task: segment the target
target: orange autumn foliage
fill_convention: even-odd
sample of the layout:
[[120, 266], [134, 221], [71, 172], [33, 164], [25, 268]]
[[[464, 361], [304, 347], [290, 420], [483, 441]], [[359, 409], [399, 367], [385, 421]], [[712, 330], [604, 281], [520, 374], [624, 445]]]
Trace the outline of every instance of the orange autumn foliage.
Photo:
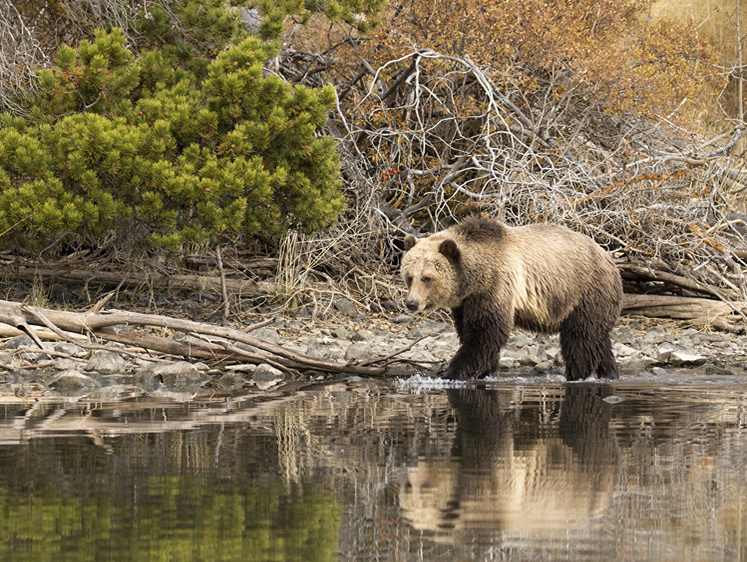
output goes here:
[[380, 65], [416, 48], [469, 58], [482, 67], [491, 69], [493, 79], [499, 86], [504, 83], [528, 96], [541, 91], [546, 96], [548, 84], [553, 95], [560, 97], [571, 93], [575, 98], [601, 104], [608, 113], [632, 112], [641, 115], [667, 115], [680, 108], [679, 119], [686, 118], [688, 105], [706, 86], [714, 86], [723, 79], [716, 65], [712, 49], [700, 39], [694, 29], [670, 20], [650, 21], [647, 16], [650, 0], [525, 0], [518, 2], [507, 0], [396, 0], [391, 3], [365, 57]]

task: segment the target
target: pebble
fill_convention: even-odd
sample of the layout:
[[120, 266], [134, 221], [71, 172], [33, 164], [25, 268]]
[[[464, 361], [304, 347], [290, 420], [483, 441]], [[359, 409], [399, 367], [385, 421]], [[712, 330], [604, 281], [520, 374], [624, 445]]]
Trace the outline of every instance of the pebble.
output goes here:
[[108, 374], [125, 372], [129, 368], [129, 364], [122, 354], [115, 352], [102, 350], [94, 352], [83, 370], [91, 373], [91, 371], [103, 374]]
[[271, 344], [278, 344], [280, 340], [280, 335], [276, 330], [269, 328], [265, 327], [261, 327], [249, 332], [250, 335]]
[[364, 361], [373, 359], [380, 355], [368, 342], [356, 342], [349, 346], [345, 352], [344, 357], [345, 361]]
[[706, 357], [695, 353], [691, 353], [683, 350], [676, 350], [671, 353], [669, 360], [669, 363], [674, 366], [697, 366], [702, 365], [707, 361]]
[[368, 341], [374, 337], [373, 333], [365, 329], [361, 329], [353, 333], [350, 337], [351, 341], [356, 342]]
[[96, 390], [101, 386], [99, 382], [92, 377], [75, 370], [64, 370], [53, 377], [48, 381], [47, 386], [62, 396], [81, 396], [89, 394]]
[[252, 376], [252, 380], [260, 390], [267, 390], [285, 380], [285, 374], [278, 369], [268, 364], [263, 363], [257, 366]]
[[354, 303], [348, 299], [342, 297], [338, 297], [333, 301], [334, 308], [344, 315], [350, 317], [354, 318], [358, 316], [358, 312], [356, 307]]
[[337, 327], [331, 331], [331, 335], [339, 339], [345, 339], [349, 338], [349, 334], [348, 330], [344, 327]]
[[152, 363], [139, 370], [135, 375], [135, 380], [144, 387], [150, 389], [155, 389], [163, 387], [182, 390], [200, 386], [208, 378], [196, 368], [194, 364], [187, 361], [178, 361], [170, 363]]
[[411, 328], [408, 333], [407, 336], [408, 339], [418, 339], [424, 337], [424, 336], [423, 332], [421, 328], [417, 326]]
[[16, 349], [24, 347], [31, 347], [35, 345], [31, 337], [25, 334], [15, 336], [6, 341], [2, 346], [3, 349], [10, 349], [8, 350]]

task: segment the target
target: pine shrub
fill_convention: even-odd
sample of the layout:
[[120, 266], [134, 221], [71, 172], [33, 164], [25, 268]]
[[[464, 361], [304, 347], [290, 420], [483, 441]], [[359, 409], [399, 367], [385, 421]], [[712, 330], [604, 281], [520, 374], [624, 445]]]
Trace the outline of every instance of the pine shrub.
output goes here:
[[126, 47], [124, 35], [116, 29], [110, 33], [97, 32], [94, 41], [82, 41], [78, 49], [60, 47], [55, 68], [39, 71], [40, 94], [23, 117], [0, 113], [0, 239], [6, 248], [37, 250], [56, 242], [92, 245], [112, 235], [136, 244], [173, 248], [186, 244], [210, 244], [223, 240], [238, 242], [260, 236], [279, 236], [291, 228], [309, 232], [332, 225], [344, 204], [339, 175], [339, 160], [333, 140], [317, 133], [334, 105], [334, 90], [292, 87], [275, 75], [263, 75], [262, 64], [276, 54], [272, 46], [252, 37], [224, 51], [206, 65], [194, 60], [180, 61], [166, 49], [146, 51], [135, 57]]

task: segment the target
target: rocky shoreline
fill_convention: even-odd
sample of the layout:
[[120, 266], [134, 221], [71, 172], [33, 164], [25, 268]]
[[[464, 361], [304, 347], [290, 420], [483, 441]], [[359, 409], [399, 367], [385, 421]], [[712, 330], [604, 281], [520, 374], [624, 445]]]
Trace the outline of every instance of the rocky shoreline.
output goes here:
[[[210, 389], [229, 391], [244, 389], [268, 390], [296, 378], [269, 364], [229, 364], [218, 367], [202, 363], [150, 357], [117, 344], [107, 344], [105, 349], [90, 351], [69, 342], [44, 343], [44, 351], [39, 351], [29, 336], [20, 335], [0, 343], [0, 364], [6, 387], [18, 394], [42, 390], [69, 397], [86, 396], [108, 398], [140, 392], [171, 392], [183, 396]], [[252, 334], [262, 340], [318, 358], [362, 364], [390, 356], [405, 361], [406, 369], [414, 375], [431, 376], [450, 359], [458, 346], [458, 340], [450, 321], [416, 318], [403, 314], [381, 314], [351, 317], [341, 314], [330, 321], [316, 323], [304, 317], [282, 316], [273, 323], [254, 330]], [[624, 317], [612, 333], [614, 350], [624, 379], [626, 372], [666, 373], [668, 369], [699, 369], [707, 375], [726, 376], [744, 374], [747, 363], [747, 338], [723, 332], [704, 332], [667, 322], [640, 321]], [[557, 336], [538, 335], [516, 331], [502, 352], [499, 375], [541, 376], [558, 381], [564, 380]], [[306, 379], [319, 380], [344, 376], [312, 372]]]

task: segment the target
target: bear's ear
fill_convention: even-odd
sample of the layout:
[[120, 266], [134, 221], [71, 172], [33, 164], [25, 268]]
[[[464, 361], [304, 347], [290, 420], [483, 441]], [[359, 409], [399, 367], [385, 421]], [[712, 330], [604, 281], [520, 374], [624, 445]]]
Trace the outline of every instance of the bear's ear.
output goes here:
[[409, 250], [416, 245], [417, 241], [416, 237], [411, 234], [409, 234], [405, 237], [404, 242], [404, 247], [407, 252]]
[[443, 255], [448, 259], [452, 261], [458, 260], [460, 253], [459, 249], [455, 241], [451, 239], [445, 239], [439, 246], [439, 252]]

